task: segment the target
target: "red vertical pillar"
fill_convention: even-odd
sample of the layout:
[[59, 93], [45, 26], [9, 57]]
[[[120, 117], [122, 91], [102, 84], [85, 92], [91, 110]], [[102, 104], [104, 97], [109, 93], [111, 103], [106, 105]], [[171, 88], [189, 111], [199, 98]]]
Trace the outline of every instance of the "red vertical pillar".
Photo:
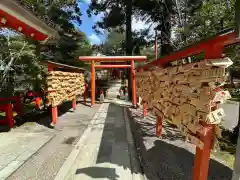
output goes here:
[[14, 126], [13, 112], [12, 108], [12, 104], [11, 103], [7, 103], [9, 104], [6, 104], [6, 120], [9, 128], [13, 128]]
[[213, 143], [214, 125], [206, 125], [204, 126], [205, 132], [205, 134], [200, 136], [202, 141], [203, 141], [204, 145], [203, 149], [201, 149], [197, 147], [196, 150], [194, 166], [193, 173], [193, 180], [207, 180], [208, 178], [208, 173], [210, 156]]
[[156, 121], [156, 136], [159, 137], [162, 135], [162, 117], [161, 117], [157, 115], [156, 116], [157, 120]]
[[131, 70], [132, 84], [132, 103], [133, 107], [136, 107], [137, 102], [136, 97], [136, 84], [135, 77], [135, 73], [134, 68], [135, 70], [134, 64], [134, 60], [131, 60]]
[[75, 111], [76, 110], [76, 95], [72, 101], [72, 107]]
[[92, 61], [91, 66], [91, 71], [92, 75], [91, 82], [91, 90], [92, 88], [91, 97], [91, 105], [93, 106], [95, 103], [95, 95], [96, 91], [95, 84], [95, 63], [96, 62]]
[[41, 103], [41, 98], [40, 97], [36, 97], [36, 103], [35, 101], [36, 105], [36, 109], [40, 109]]
[[147, 104], [144, 100], [143, 103], [143, 115], [145, 118], [148, 114], [147, 109]]
[[[193, 173], [193, 180], [207, 180], [208, 178], [208, 174], [210, 155], [213, 143], [213, 138], [215, 125], [204, 125], [205, 134], [200, 134], [200, 137], [204, 145], [203, 149], [196, 147], [196, 151], [195, 158]], [[205, 53], [205, 59], [211, 59], [218, 58], [222, 57], [223, 50], [223, 46], [222, 45], [218, 46], [219, 45], [214, 45], [210, 44]]]
[[53, 65], [52, 64], [48, 64], [48, 72], [49, 72], [53, 71]]
[[57, 105], [56, 107], [52, 107], [52, 123], [55, 124], [57, 123], [58, 114], [58, 110]]

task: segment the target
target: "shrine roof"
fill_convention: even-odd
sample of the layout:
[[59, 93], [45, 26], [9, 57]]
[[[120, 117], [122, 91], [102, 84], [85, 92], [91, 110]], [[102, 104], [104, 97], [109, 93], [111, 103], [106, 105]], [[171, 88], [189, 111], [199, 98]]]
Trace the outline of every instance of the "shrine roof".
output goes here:
[[43, 17], [39, 15], [37, 15], [33, 8], [26, 3], [25, 3], [21, 0], [1, 0], [0, 3], [0, 26], [7, 27], [14, 29], [19, 32], [24, 34], [27, 36], [39, 41], [44, 41], [48, 39], [58, 38], [60, 37], [56, 29], [57, 29], [56, 25], [50, 21], [47, 17]]
[[76, 66], [72, 66], [64, 64], [51, 61], [40, 61], [39, 63], [46, 66], [49, 65], [51, 65], [56, 68], [61, 68], [75, 71], [76, 72], [82, 72], [86, 71], [86, 69], [77, 67]]

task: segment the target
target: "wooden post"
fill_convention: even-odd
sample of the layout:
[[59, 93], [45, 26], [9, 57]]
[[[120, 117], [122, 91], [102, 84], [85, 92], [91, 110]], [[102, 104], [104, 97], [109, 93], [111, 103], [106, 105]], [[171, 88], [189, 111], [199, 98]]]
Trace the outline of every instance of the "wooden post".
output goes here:
[[40, 109], [41, 102], [41, 98], [40, 97], [36, 97], [36, 102], [35, 100], [36, 105], [36, 109]]
[[145, 118], [148, 114], [147, 109], [147, 104], [144, 100], [143, 103], [143, 115]]
[[91, 66], [91, 71], [92, 75], [90, 76], [92, 76], [91, 81], [91, 91], [92, 89], [91, 96], [91, 105], [93, 106], [95, 103], [95, 92], [96, 94], [95, 90], [96, 92], [95, 83], [95, 63], [93, 60]]
[[204, 135], [201, 135], [200, 137], [204, 144], [203, 150], [197, 147], [196, 146], [196, 150], [195, 159], [193, 173], [193, 180], [207, 180], [208, 178], [208, 174], [210, 155], [213, 143], [213, 137], [215, 125], [204, 125], [204, 131], [205, 131]]
[[11, 103], [7, 103], [9, 104], [6, 104], [6, 120], [9, 128], [13, 128], [14, 126], [13, 112], [12, 108], [12, 104]]
[[156, 121], [156, 136], [159, 137], [162, 135], [162, 117], [161, 117], [157, 115], [156, 116], [157, 120]]
[[136, 107], [136, 101], [137, 103], [136, 96], [136, 85], [135, 76], [134, 67], [135, 69], [134, 64], [134, 60], [131, 60], [131, 70], [132, 84], [132, 103], [133, 107]]
[[76, 110], [76, 95], [72, 101], [72, 106], [73, 110]]
[[52, 70], [54, 69], [52, 65], [52, 64], [48, 64], [48, 72], [54, 71]]
[[52, 123], [55, 124], [57, 123], [58, 114], [58, 110], [57, 105], [56, 107], [52, 107]]

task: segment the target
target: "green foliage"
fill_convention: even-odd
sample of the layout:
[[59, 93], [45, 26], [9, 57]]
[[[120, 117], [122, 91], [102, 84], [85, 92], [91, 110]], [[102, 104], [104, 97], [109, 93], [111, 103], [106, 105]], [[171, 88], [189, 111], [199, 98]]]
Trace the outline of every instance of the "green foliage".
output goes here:
[[230, 92], [230, 93], [232, 97], [240, 97], [240, 89], [234, 88], [230, 89], [227, 90]]
[[[209, 1], [205, 0], [198, 6], [198, 8], [191, 12], [190, 16], [186, 19], [185, 25], [177, 29], [176, 34], [177, 38], [176, 43], [179, 44], [179, 48], [198, 41], [216, 34], [222, 30], [234, 26], [234, 10], [235, 0], [228, 0], [230, 1], [222, 0], [213, 0]], [[186, 37], [185, 41], [180, 37]]]
[[14, 93], [12, 91], [20, 86], [31, 85], [37, 92], [43, 85], [44, 87], [46, 69], [39, 64], [39, 60], [47, 59], [75, 66], [82, 66], [85, 64], [78, 60], [79, 55], [92, 55], [92, 48], [85, 34], [75, 29], [72, 23], [74, 21], [75, 23], [82, 24], [80, 19], [81, 13], [75, 1], [59, 0], [52, 0], [47, 3], [43, 1], [29, 0], [25, 0], [25, 3], [28, 3], [33, 12], [38, 15], [47, 17], [57, 25], [60, 36], [61, 34], [61, 39], [55, 44], [47, 44], [43, 45], [31, 39], [21, 36], [16, 33], [11, 33], [12, 35], [8, 37], [9, 33], [4, 33], [4, 29], [0, 29], [0, 55], [1, 65], [5, 70], [1, 72], [1, 77], [2, 85], [1, 91], [3, 92], [5, 87], [6, 92]]

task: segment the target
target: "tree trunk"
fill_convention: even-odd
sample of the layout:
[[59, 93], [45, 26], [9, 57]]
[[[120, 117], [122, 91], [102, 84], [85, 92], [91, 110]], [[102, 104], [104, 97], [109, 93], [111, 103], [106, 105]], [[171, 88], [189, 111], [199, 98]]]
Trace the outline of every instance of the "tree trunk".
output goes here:
[[173, 4], [172, 0], [166, 0], [165, 3], [165, 7], [164, 5], [162, 20], [163, 24], [161, 30], [161, 39], [162, 43], [161, 50], [161, 56], [163, 56], [167, 55], [173, 51], [173, 48], [171, 42], [171, 17], [173, 9]]
[[[127, 2], [126, 0], [126, 55], [128, 56], [132, 56], [132, 0], [128, 0]], [[129, 100], [132, 100], [132, 95], [131, 91], [132, 87], [131, 70], [132, 69], [127, 69], [128, 85], [128, 90]], [[131, 64], [130, 62], [127, 64]]]

